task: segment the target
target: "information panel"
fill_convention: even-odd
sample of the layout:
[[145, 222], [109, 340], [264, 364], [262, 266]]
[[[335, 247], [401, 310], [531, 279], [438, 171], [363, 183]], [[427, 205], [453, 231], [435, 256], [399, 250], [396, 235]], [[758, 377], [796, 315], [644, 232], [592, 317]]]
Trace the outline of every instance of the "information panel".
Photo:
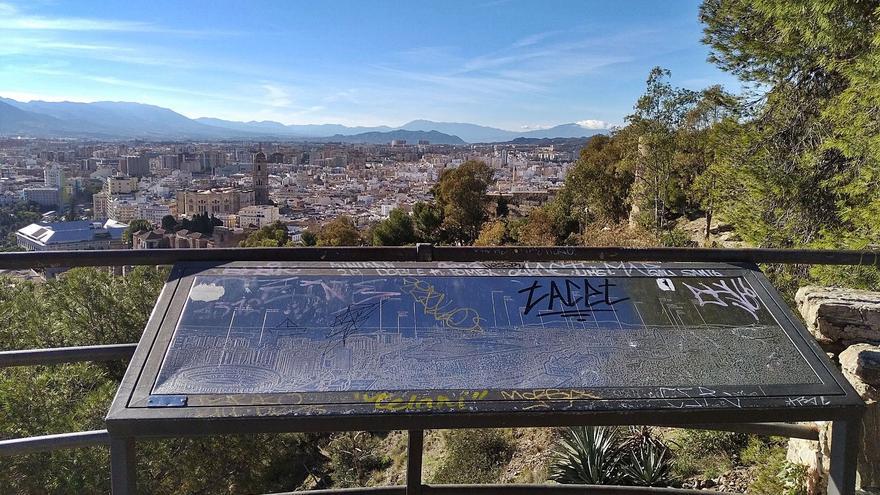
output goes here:
[[126, 379], [133, 389], [114, 409], [184, 408], [189, 409], [227, 407], [266, 406], [258, 415], [325, 415], [505, 411], [548, 411], [778, 407], [818, 407], [846, 403], [847, 395], [829, 362], [792, 318], [758, 269], [719, 264], [579, 263], [236, 263], [219, 266], [179, 265], [155, 311]]

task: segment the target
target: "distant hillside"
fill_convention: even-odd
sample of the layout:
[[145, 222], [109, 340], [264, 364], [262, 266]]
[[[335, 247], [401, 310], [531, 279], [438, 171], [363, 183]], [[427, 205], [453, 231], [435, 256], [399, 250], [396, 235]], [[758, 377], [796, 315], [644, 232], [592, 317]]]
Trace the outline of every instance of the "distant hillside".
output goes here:
[[368, 132], [348, 136], [340, 134], [327, 138], [321, 138], [322, 141], [334, 142], [357, 143], [380, 144], [385, 144], [389, 143], [393, 140], [404, 140], [409, 144], [417, 144], [419, 140], [426, 140], [433, 144], [442, 144], [461, 145], [467, 143], [457, 136], [447, 134], [436, 131], [418, 131], [395, 130], [386, 132]]
[[0, 135], [47, 137], [83, 137], [113, 139], [177, 139], [210, 140], [244, 139], [248, 140], [269, 139], [300, 141], [314, 140], [325, 141], [384, 143], [396, 138], [416, 142], [422, 138], [438, 144], [457, 144], [507, 142], [519, 138], [584, 138], [601, 132], [572, 123], [534, 131], [518, 132], [467, 123], [437, 122], [426, 120], [415, 120], [396, 128], [385, 126], [364, 127], [329, 124], [288, 125], [273, 121], [258, 121], [240, 122], [206, 117], [192, 119], [166, 108], [141, 103], [104, 101], [91, 103], [34, 101], [26, 102], [0, 98]]

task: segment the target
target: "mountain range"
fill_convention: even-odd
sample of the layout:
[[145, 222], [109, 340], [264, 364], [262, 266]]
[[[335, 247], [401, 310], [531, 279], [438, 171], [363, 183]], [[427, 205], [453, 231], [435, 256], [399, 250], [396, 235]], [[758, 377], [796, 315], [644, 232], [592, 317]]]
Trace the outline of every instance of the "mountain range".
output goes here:
[[103, 101], [90, 103], [33, 101], [25, 102], [0, 97], [0, 136], [23, 136], [53, 138], [136, 139], [248, 140], [271, 139], [299, 141], [386, 143], [397, 138], [412, 142], [427, 140], [434, 144], [455, 144], [505, 142], [520, 138], [544, 139], [549, 138], [574, 138], [587, 137], [604, 131], [586, 128], [574, 123], [561, 125], [546, 129], [518, 132], [467, 123], [437, 122], [426, 120], [415, 120], [400, 126], [352, 127], [336, 124], [288, 125], [272, 121], [258, 121], [242, 122], [210, 118], [191, 119], [169, 109], [140, 103]]

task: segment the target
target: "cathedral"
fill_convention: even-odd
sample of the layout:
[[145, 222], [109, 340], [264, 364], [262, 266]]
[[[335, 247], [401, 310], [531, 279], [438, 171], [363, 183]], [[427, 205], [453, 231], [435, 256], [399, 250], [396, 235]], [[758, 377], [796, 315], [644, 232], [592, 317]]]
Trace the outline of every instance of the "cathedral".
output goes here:
[[265, 205], [270, 204], [269, 197], [269, 178], [267, 158], [266, 154], [261, 150], [256, 153], [254, 158], [253, 171], [254, 205]]

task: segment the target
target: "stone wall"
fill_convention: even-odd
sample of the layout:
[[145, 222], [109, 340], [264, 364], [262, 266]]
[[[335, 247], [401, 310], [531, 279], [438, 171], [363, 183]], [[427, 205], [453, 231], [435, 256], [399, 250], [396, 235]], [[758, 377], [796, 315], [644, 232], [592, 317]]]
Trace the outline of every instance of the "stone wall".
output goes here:
[[[857, 475], [857, 488], [880, 493], [880, 293], [849, 289], [809, 286], [799, 289], [795, 299], [799, 310], [805, 321], [807, 328], [833, 360], [839, 364], [844, 375], [868, 405], [864, 415]], [[790, 461], [807, 465], [809, 469], [809, 494], [820, 495], [825, 493], [830, 457], [830, 423], [819, 423], [818, 427], [820, 434], [819, 442], [794, 439], [789, 440], [788, 457]]]

